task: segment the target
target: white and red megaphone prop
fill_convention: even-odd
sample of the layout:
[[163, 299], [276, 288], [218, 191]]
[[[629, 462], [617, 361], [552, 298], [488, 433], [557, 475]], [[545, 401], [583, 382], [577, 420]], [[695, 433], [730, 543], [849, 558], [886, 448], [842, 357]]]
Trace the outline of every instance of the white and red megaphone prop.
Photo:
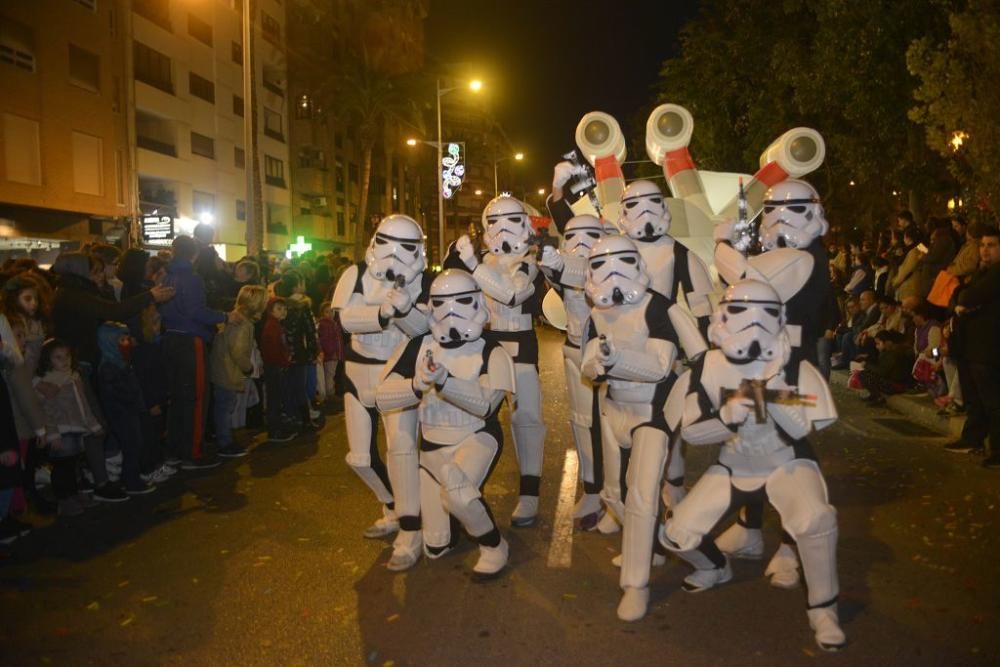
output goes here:
[[664, 175], [674, 197], [684, 199], [706, 211], [710, 211], [706, 196], [705, 189], [688, 148], [693, 133], [694, 123], [691, 113], [682, 106], [667, 103], [659, 106], [649, 116], [646, 126], [646, 144], [647, 154], [653, 162], [662, 167]]
[[584, 157], [593, 165], [597, 182], [596, 193], [602, 206], [601, 213], [603, 218], [617, 221], [621, 206], [620, 202], [625, 189], [625, 180], [621, 165], [626, 156], [626, 146], [624, 136], [617, 121], [609, 114], [598, 111], [592, 111], [583, 116], [577, 126], [575, 136], [576, 142]]

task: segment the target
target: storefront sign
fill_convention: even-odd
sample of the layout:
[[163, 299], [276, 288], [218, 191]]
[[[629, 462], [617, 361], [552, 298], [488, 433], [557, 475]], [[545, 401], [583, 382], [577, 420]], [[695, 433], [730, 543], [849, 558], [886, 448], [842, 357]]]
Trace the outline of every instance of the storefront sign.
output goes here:
[[174, 238], [174, 217], [167, 215], [145, 215], [142, 219], [142, 236], [144, 245], [159, 246], [170, 246]]

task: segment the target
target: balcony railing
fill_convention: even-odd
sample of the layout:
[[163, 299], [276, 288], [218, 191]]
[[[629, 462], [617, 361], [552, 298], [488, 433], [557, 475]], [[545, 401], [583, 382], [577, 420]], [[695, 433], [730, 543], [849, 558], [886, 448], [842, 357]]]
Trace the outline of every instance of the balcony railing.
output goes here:
[[277, 83], [264, 79], [263, 83], [263, 87], [267, 90], [279, 96], [284, 97], [284, 91], [282, 87]]
[[136, 0], [133, 4], [133, 10], [137, 13], [163, 28], [172, 32], [172, 27], [170, 21], [170, 13], [169, 0]]
[[285, 140], [282, 132], [280, 131], [269, 128], [264, 128], [264, 134], [269, 137], [278, 141], [284, 143]]
[[174, 145], [148, 137], [142, 136], [137, 136], [137, 145], [142, 148], [173, 157], [177, 157], [177, 151]]

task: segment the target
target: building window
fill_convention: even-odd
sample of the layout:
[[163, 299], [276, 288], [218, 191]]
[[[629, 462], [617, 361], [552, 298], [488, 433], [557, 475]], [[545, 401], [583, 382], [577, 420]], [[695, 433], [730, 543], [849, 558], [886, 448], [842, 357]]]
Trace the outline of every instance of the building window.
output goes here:
[[214, 139], [192, 131], [191, 134], [191, 153], [211, 159], [215, 159], [214, 143]]
[[346, 230], [345, 213], [342, 211], [338, 211], [336, 216], [337, 220], [337, 236], [343, 236], [346, 234]]
[[263, 36], [277, 46], [281, 46], [281, 27], [278, 21], [262, 10], [261, 15]]
[[76, 3], [92, 11], [96, 11], [96, 0], [75, 0]]
[[238, 65], [242, 66], [243, 62], [243, 51], [242, 46], [240, 43], [233, 41], [231, 44], [231, 58], [234, 63]]
[[279, 96], [284, 96], [283, 73], [281, 69], [265, 66], [263, 70], [263, 85], [265, 89]]
[[233, 114], [239, 117], [244, 117], [244, 99], [236, 94], [232, 95]]
[[238, 220], [245, 221], [247, 217], [246, 208], [246, 203], [244, 200], [240, 200], [236, 199], [236, 217]]
[[78, 87], [95, 92], [100, 92], [100, 61], [97, 55], [70, 43], [69, 48], [69, 79], [72, 84]]
[[342, 164], [338, 163], [336, 166], [335, 171], [336, 189], [338, 193], [345, 193], [345, 176]]
[[5, 17], [0, 17], [0, 61], [7, 64], [29, 72], [35, 72], [34, 40], [32, 28], [24, 24]]
[[355, 163], [349, 163], [349, 181], [355, 185], [359, 183], [359, 166]]
[[234, 147], [234, 161], [235, 167], [240, 168], [245, 168], [245, 153], [244, 149], [238, 147]]
[[195, 218], [200, 218], [204, 214], [209, 214], [214, 216], [215, 212], [215, 198], [214, 194], [201, 191], [194, 190], [192, 194], [192, 205]]
[[189, 88], [191, 95], [199, 98], [214, 104], [214, 83], [211, 81], [192, 72], [189, 72]]
[[304, 168], [325, 169], [326, 165], [324, 152], [312, 147], [302, 147], [299, 152], [298, 159], [299, 167]]
[[161, 118], [141, 111], [136, 111], [136, 131], [137, 145], [142, 148], [173, 157], [177, 156], [176, 145], [176, 136], [174, 128], [170, 121]]
[[4, 113], [2, 117], [3, 123], [2, 133], [3, 141], [3, 151], [6, 167], [6, 177], [9, 181], [31, 185], [41, 185], [41, 168], [39, 122], [11, 114]]
[[282, 118], [280, 114], [265, 107], [264, 112], [264, 134], [279, 141], [284, 141], [282, 123]]
[[265, 154], [265, 179], [267, 184], [279, 187], [285, 188], [286, 186], [284, 175], [284, 165], [283, 161]]
[[74, 131], [72, 135], [74, 190], [77, 193], [99, 196], [103, 195], [103, 171], [102, 138]]
[[167, 56], [137, 41], [134, 44], [134, 61], [135, 79], [171, 94], [173, 93], [171, 70], [171, 61]]
[[188, 14], [188, 34], [209, 47], [213, 46], [213, 37], [212, 26], [196, 16], [192, 14]]
[[172, 32], [170, 21], [170, 4], [169, 0], [133, 0], [132, 5], [135, 12], [163, 28]]

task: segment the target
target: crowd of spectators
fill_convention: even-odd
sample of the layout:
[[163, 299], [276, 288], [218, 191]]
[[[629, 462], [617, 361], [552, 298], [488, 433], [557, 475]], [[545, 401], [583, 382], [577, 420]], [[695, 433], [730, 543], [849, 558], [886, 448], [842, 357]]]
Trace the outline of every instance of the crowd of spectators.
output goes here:
[[851, 371], [850, 386], [862, 390], [863, 400], [870, 405], [882, 405], [889, 394], [929, 395], [943, 416], [967, 416], [960, 440], [946, 445], [947, 451], [984, 453], [987, 437], [992, 448], [983, 465], [1000, 469], [1000, 353], [1000, 235], [996, 227], [980, 223], [968, 224], [964, 217], [929, 218], [924, 225], [918, 225], [909, 211], [901, 211], [892, 227], [845, 240], [832, 233], [829, 240], [830, 271], [841, 305], [842, 319], [837, 329], [826, 333], [833, 341], [830, 367]]
[[232, 265], [221, 259], [212, 244], [212, 228], [200, 225], [193, 236], [178, 236], [170, 248], [154, 253], [94, 243], [58, 256], [48, 269], [29, 258], [7, 261], [0, 271], [0, 541], [7, 544], [30, 532], [31, 526], [18, 518], [30, 505], [39, 513], [73, 517], [98, 502], [116, 503], [149, 493], [181, 471], [215, 468], [225, 458], [244, 457], [253, 432], [266, 429], [269, 440], [282, 443], [321, 427], [325, 412], [338, 411], [345, 337], [329, 301], [335, 281], [351, 261], [337, 255], [306, 254], [300, 258], [246, 257]]

